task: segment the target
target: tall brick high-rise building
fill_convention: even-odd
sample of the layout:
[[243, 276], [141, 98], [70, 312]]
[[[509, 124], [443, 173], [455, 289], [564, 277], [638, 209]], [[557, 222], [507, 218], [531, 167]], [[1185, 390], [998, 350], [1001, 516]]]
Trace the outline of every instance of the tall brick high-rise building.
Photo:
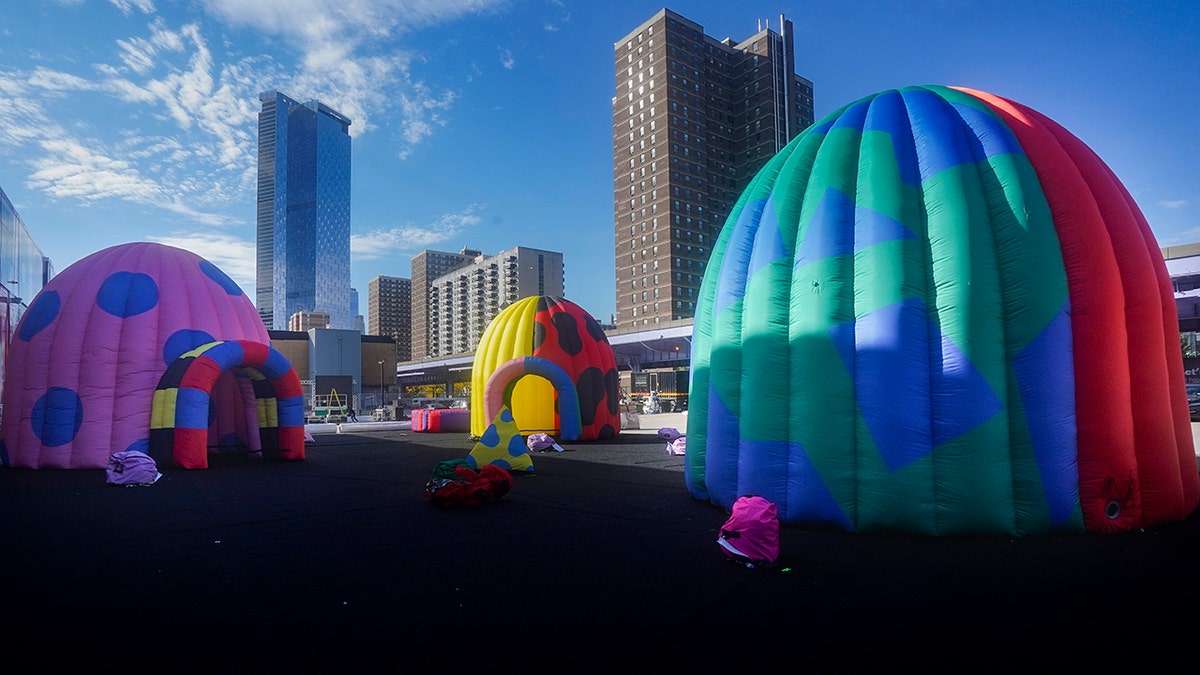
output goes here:
[[411, 361], [411, 294], [412, 284], [410, 279], [382, 275], [372, 278], [368, 283], [368, 322], [370, 333], [374, 335], [389, 336], [395, 340], [397, 361]]
[[715, 239], [742, 191], [761, 167], [814, 120], [812, 82], [795, 74], [792, 22], [780, 15], [777, 33], [768, 26], [739, 43], [706, 35], [703, 26], [664, 8], [614, 44], [616, 88], [613, 104], [615, 250], [616, 270], [616, 322], [617, 330], [643, 327], [694, 316], [699, 287]]

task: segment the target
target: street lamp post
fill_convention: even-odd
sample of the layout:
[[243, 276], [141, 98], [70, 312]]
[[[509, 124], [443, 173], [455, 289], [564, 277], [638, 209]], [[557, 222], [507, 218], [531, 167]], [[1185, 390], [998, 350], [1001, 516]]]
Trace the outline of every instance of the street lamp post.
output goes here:
[[380, 384], [381, 402], [380, 400], [381, 416], [383, 413], [383, 409], [386, 403], [385, 396], [384, 366], [386, 360], [379, 360], [378, 363], [380, 367]]

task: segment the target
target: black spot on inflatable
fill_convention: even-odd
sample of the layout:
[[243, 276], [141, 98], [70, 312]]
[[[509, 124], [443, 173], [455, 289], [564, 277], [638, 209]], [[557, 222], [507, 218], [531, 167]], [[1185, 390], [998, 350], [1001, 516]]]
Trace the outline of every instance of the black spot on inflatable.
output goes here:
[[592, 367], [583, 371], [578, 378], [576, 385], [578, 395], [582, 426], [589, 426], [595, 422], [597, 406], [604, 400], [606, 393], [606, 376], [597, 368]]
[[535, 321], [533, 328], [533, 348], [534, 354], [545, 343], [547, 330], [546, 326], [540, 321]]
[[600, 324], [591, 316], [587, 315], [585, 318], [585, 324], [587, 332], [595, 342], [608, 343], [607, 338]]
[[619, 375], [617, 369], [610, 369], [605, 374], [605, 383], [606, 399], [609, 412], [614, 416], [619, 414], [619, 398], [618, 394], [619, 386]]
[[559, 298], [551, 296], [540, 296], [537, 302], [536, 311], [540, 313], [560, 304], [563, 301]]
[[552, 319], [558, 336], [558, 342], [561, 349], [570, 356], [577, 356], [583, 351], [583, 341], [578, 329], [578, 325], [575, 317], [564, 312], [559, 312], [552, 315]]

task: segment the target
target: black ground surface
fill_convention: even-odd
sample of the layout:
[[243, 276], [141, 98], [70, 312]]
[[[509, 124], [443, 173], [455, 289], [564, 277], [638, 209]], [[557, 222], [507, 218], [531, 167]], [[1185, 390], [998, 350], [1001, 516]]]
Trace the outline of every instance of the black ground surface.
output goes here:
[[0, 470], [0, 543], [3, 604], [0, 640], [4, 662], [53, 671], [60, 665], [129, 672], [648, 672], [864, 672], [1038, 672], [1065, 667], [1175, 666], [1194, 659], [1200, 601], [1196, 578], [1200, 554], [1200, 516], [1138, 532], [1027, 537], [933, 538], [817, 532], [784, 525], [779, 565], [751, 570], [726, 560], [715, 540], [727, 513], [690, 497], [683, 483], [683, 458], [669, 455], [653, 435], [623, 435], [615, 441], [568, 444], [566, 453], [535, 453], [536, 475], [517, 477], [510, 493], [496, 504], [448, 509], [430, 505], [423, 490], [437, 461], [466, 457], [473, 445], [465, 435], [386, 432], [318, 435], [304, 462], [251, 461], [243, 456], [215, 456], [208, 470], [163, 469], [164, 477], [150, 488], [106, 485], [104, 471]]

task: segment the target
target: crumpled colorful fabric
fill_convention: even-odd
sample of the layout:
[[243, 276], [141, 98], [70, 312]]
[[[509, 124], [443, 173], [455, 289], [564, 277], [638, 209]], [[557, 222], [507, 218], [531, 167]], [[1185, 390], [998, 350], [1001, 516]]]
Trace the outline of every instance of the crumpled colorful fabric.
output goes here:
[[487, 464], [476, 470], [464, 464], [450, 464], [441, 461], [434, 471], [434, 477], [427, 482], [425, 489], [426, 498], [433, 504], [439, 506], [478, 505], [499, 501], [510, 491], [512, 484], [512, 477], [508, 470], [493, 464]]

